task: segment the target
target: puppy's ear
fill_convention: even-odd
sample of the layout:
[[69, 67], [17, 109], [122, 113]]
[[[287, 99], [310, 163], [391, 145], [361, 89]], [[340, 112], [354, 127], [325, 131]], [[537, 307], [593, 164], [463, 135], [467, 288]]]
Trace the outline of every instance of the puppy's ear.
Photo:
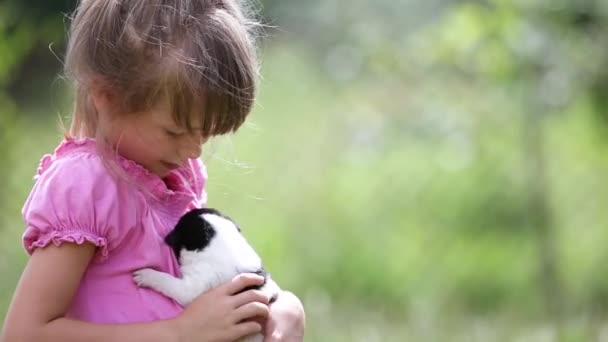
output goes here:
[[176, 247], [179, 243], [180, 237], [179, 239], [179, 234], [177, 229], [173, 229], [165, 238], [165, 243], [170, 246], [172, 247]]

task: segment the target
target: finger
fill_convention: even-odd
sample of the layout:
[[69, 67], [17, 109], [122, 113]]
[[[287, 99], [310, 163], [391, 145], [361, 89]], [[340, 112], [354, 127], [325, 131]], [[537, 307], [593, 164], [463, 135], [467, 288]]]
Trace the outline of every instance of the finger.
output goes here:
[[259, 323], [251, 321], [240, 323], [236, 325], [231, 329], [231, 333], [230, 340], [238, 340], [246, 336], [262, 332], [262, 327]]
[[247, 290], [249, 291], [242, 292], [233, 296], [233, 308], [237, 308], [248, 303], [255, 302], [259, 302], [263, 304], [268, 305], [269, 301], [268, 295], [264, 292], [260, 290]]
[[267, 323], [270, 321], [270, 317], [267, 318], [261, 317], [258, 316], [247, 320], [245, 321], [252, 321], [257, 322], [262, 325], [262, 329], [263, 331], [266, 330]]
[[276, 323], [273, 319], [269, 319], [263, 326], [263, 328], [264, 342], [271, 342], [278, 341], [273, 337], [275, 337], [275, 333], [277, 329]]
[[264, 320], [268, 319], [269, 313], [269, 309], [267, 305], [257, 302], [253, 302], [244, 305], [236, 309], [233, 316], [235, 322], [239, 322], [250, 319], [254, 318], [260, 318]]
[[250, 273], [242, 273], [233, 278], [231, 281], [226, 284], [225, 292], [229, 295], [233, 295], [240, 292], [244, 289], [251, 286], [258, 286], [264, 284], [264, 278], [256, 274]]

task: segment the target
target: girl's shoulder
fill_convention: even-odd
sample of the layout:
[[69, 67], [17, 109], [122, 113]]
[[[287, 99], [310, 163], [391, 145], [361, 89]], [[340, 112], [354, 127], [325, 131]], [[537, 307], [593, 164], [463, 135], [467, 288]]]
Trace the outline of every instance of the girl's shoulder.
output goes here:
[[100, 153], [94, 140], [90, 139], [66, 139], [60, 143], [52, 154], [48, 154], [43, 156], [36, 172], [35, 179], [39, 182], [53, 181], [54, 182], [62, 182], [66, 184], [75, 183], [82, 185], [87, 183], [87, 179], [92, 182], [95, 180], [104, 180], [107, 182], [112, 182], [110, 173], [102, 158]]
[[142, 211], [141, 203], [130, 188], [117, 180], [106, 166], [104, 161], [98, 152], [93, 140], [66, 140], [57, 147], [54, 153], [43, 157], [37, 172], [35, 183], [23, 207], [22, 212], [26, 228], [23, 238], [26, 249], [30, 253], [36, 248], [43, 247], [52, 242], [58, 245], [67, 241], [79, 243], [88, 241], [101, 248], [100, 255], [102, 259], [106, 257], [108, 249], [118, 242], [124, 231], [138, 224], [138, 216]]

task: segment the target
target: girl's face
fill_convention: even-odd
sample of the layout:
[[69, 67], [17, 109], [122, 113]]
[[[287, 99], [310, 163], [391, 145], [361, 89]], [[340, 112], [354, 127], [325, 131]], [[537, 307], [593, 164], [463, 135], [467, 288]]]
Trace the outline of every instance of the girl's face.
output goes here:
[[201, 146], [207, 141], [207, 137], [203, 137], [196, 128], [190, 132], [184, 127], [180, 127], [174, 122], [168, 101], [160, 101], [157, 105], [146, 111], [134, 113], [124, 113], [120, 115], [104, 115], [100, 111], [100, 126], [108, 139], [121, 155], [140, 164], [151, 172], [161, 177], [167, 176], [170, 171], [179, 167], [191, 158], [198, 158], [201, 153]]

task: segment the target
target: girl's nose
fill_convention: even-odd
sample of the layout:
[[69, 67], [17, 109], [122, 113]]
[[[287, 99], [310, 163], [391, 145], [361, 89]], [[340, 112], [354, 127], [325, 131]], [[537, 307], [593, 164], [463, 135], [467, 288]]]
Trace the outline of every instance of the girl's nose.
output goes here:
[[190, 159], [199, 158], [202, 152], [202, 146], [208, 139], [204, 138], [199, 134], [197, 134], [190, 136], [184, 147], [184, 156]]
[[188, 159], [192, 159], [200, 157], [202, 150], [200, 145], [193, 145], [192, 148], [190, 148], [187, 154]]

